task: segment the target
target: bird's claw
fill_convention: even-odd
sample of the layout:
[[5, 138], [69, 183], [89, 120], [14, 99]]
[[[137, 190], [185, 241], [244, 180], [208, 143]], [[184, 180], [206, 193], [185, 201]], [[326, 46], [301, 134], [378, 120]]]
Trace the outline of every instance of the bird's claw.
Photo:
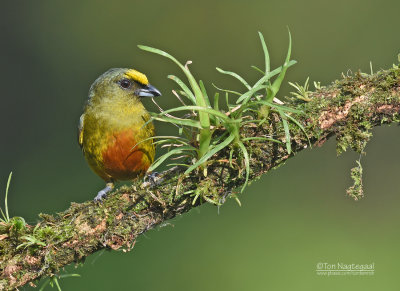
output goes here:
[[144, 179], [144, 184], [143, 182], [142, 187], [149, 187], [151, 188], [156, 186], [160, 184], [163, 180], [162, 176], [160, 173], [156, 172], [152, 172], [152, 173], [146, 175]]
[[108, 193], [109, 192], [113, 189], [113, 185], [111, 185], [107, 184], [105, 188], [99, 191], [95, 198], [94, 197], [94, 202], [98, 203], [99, 201], [100, 203], [102, 202], [105, 197], [106, 199], [106, 197]]
[[95, 202], [102, 202], [102, 201], [107, 195], [107, 193], [103, 190], [101, 190], [101, 192], [100, 190], [94, 199]]
[[151, 173], [146, 177], [149, 181], [151, 183], [154, 185], [157, 185], [155, 184], [159, 183], [160, 175], [162, 175], [158, 172], [153, 172]]

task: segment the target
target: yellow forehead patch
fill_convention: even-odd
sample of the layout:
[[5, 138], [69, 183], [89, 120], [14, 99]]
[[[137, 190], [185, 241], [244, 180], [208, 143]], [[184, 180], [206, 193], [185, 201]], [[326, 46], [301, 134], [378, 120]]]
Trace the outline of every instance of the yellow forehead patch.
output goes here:
[[126, 75], [135, 81], [136, 81], [141, 84], [146, 85], [149, 83], [147, 77], [142, 73], [133, 69], [129, 69], [125, 74]]

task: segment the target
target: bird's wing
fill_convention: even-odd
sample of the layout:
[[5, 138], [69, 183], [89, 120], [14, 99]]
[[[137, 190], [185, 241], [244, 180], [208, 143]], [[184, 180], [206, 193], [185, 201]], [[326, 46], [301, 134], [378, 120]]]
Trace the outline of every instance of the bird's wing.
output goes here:
[[78, 127], [78, 142], [82, 150], [83, 146], [83, 134], [84, 122], [84, 118], [85, 114], [82, 114], [80, 117]]

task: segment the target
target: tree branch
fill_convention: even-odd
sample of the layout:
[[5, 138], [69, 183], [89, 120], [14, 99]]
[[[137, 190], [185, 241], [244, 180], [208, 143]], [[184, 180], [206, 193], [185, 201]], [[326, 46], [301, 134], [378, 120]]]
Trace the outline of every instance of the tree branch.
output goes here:
[[[98, 250], [105, 248], [130, 250], [134, 246], [136, 237], [148, 230], [207, 201], [217, 201], [221, 204], [238, 190], [245, 181], [244, 164], [239, 151], [234, 150], [230, 160], [230, 148], [220, 152], [208, 162], [207, 173], [199, 172], [184, 176], [181, 168], [175, 168], [163, 173], [160, 184], [153, 188], [138, 181], [129, 186], [123, 186], [112, 194], [100, 205], [90, 201], [82, 203], [72, 203], [70, 208], [56, 215], [40, 214], [41, 220], [36, 226], [19, 224], [20, 219], [14, 218], [8, 223], [0, 223], [0, 290], [11, 290], [45, 276], [53, 276], [64, 266], [73, 262], [79, 262]], [[384, 123], [400, 122], [400, 71], [397, 67], [371, 75], [358, 73], [353, 76], [346, 76], [327, 87], [323, 87], [309, 94], [311, 101], [306, 103], [293, 102], [289, 105], [304, 111], [303, 115], [294, 115], [306, 130], [309, 140], [296, 124], [290, 125], [292, 153], [288, 154], [285, 145], [285, 132], [278, 114], [271, 113], [271, 119], [260, 126], [250, 121], [241, 128], [242, 137], [272, 137], [283, 142], [282, 144], [254, 139], [249, 139], [246, 146], [250, 154], [250, 180], [255, 180], [271, 169], [283, 164], [287, 159], [311, 144], [321, 146], [329, 137], [336, 136], [338, 153], [350, 147], [360, 153], [371, 136], [370, 129]]]

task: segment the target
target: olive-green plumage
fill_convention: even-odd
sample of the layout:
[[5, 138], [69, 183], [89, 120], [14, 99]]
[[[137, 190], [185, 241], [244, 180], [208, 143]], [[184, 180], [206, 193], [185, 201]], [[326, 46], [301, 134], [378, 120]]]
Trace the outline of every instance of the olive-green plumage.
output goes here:
[[141, 97], [151, 97], [161, 95], [159, 91], [148, 83], [146, 76], [132, 69], [110, 69], [96, 80], [92, 85], [89, 92], [89, 100], [80, 119], [79, 134], [79, 141], [86, 159], [92, 170], [108, 183], [106, 188], [99, 192], [94, 200], [100, 200], [112, 189], [114, 181], [131, 179], [144, 175], [154, 159], [155, 151], [151, 137], [154, 136], [154, 127], [152, 123], [147, 123], [150, 117], [141, 101]]

